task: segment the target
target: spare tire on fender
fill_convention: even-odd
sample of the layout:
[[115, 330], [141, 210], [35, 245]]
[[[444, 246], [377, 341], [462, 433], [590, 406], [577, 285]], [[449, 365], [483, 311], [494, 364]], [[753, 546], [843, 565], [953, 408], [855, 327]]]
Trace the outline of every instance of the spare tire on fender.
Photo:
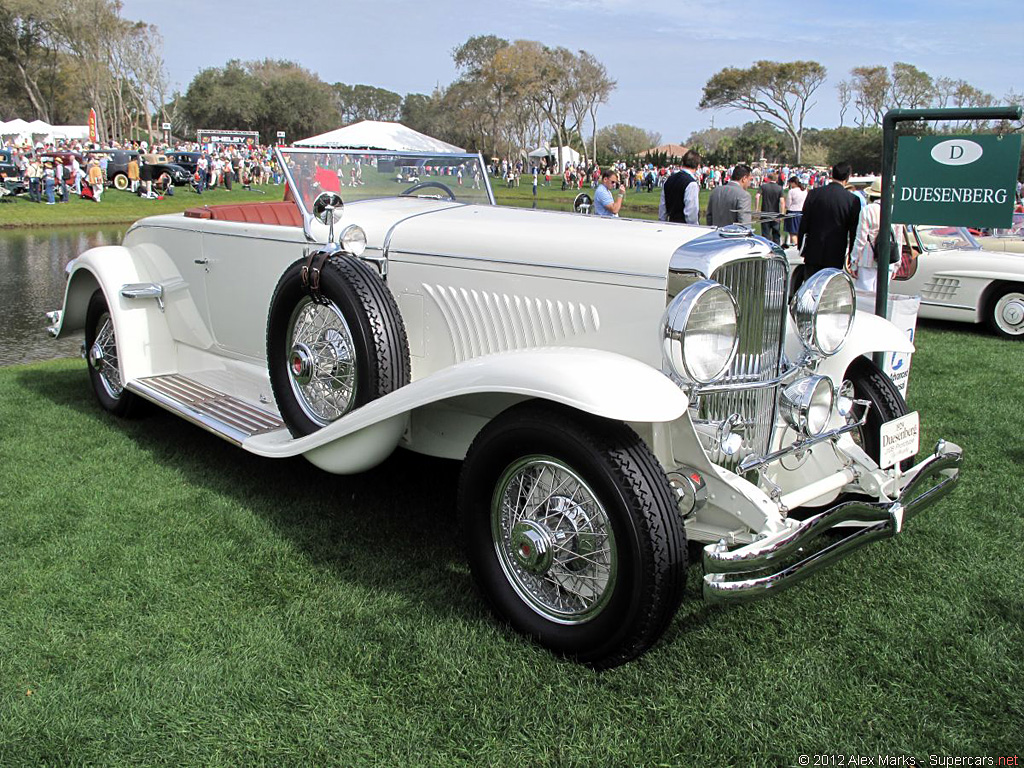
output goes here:
[[406, 331], [395, 299], [375, 269], [351, 255], [341, 253], [328, 257], [322, 266], [316, 298], [301, 278], [308, 259], [297, 260], [283, 274], [272, 297], [267, 330], [267, 361], [271, 385], [280, 414], [294, 437], [313, 433], [351, 411], [410, 382], [410, 361]]

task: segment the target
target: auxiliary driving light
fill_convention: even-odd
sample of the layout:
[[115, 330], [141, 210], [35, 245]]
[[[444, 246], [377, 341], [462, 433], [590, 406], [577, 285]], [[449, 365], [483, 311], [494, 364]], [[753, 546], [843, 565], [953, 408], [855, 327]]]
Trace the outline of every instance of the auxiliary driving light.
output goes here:
[[367, 239], [365, 231], [357, 225], [353, 224], [345, 228], [341, 234], [340, 243], [341, 247], [348, 253], [357, 257], [361, 256], [367, 247]]
[[797, 381], [783, 389], [780, 398], [780, 410], [785, 421], [796, 431], [807, 436], [816, 436], [822, 433], [828, 424], [833, 407], [834, 393], [832, 382], [827, 376], [813, 375]]

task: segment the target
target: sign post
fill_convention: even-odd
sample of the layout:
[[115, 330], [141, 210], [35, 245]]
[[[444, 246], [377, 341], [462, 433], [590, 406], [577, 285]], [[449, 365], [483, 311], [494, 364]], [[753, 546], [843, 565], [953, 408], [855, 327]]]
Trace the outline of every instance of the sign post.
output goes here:
[[[898, 220], [902, 223], [930, 223], [912, 218], [922, 212], [913, 205], [932, 206], [926, 216], [951, 215], [956, 205], [963, 205], [967, 190], [971, 190], [968, 212], [974, 217], [982, 208], [997, 217], [1003, 208], [1008, 222], [1012, 212], [1013, 195], [1009, 195], [1009, 204], [1001, 205], [995, 202], [997, 186], [992, 182], [963, 184], [965, 180], [982, 179], [974, 172], [967, 170], [985, 155], [986, 148], [980, 141], [995, 142], [1001, 139], [996, 136], [947, 137], [929, 137], [926, 145], [924, 137], [900, 137], [900, 152], [907, 148], [909, 166], [905, 166], [902, 153], [898, 167], [896, 161], [896, 125], [902, 122], [956, 120], [1019, 120], [1024, 110], [1021, 106], [1009, 107], [926, 109], [897, 109], [888, 111], [883, 118], [882, 196], [879, 231], [876, 242], [876, 254], [889, 254], [891, 245], [891, 227], [894, 220], [894, 201], [898, 183], [901, 199], [911, 189], [909, 198], [901, 201]], [[1014, 138], [1003, 136], [1006, 147], [994, 151], [996, 158], [1001, 157], [1015, 177], [1020, 157], [1020, 135]], [[885, 318], [889, 290], [889, 270], [879, 264], [875, 313]], [[982, 152], [970, 162], [963, 162], [978, 151], [963, 142], [975, 144]], [[965, 169], [966, 176], [948, 176], [956, 167]], [[1008, 160], [1011, 144], [1016, 144], [1017, 152], [1011, 164]], [[885, 353], [875, 353], [875, 360], [881, 367]], [[968, 223], [950, 220], [933, 222], [940, 224]], [[973, 202], [979, 188], [981, 203]], [[926, 152], [928, 159], [921, 160], [919, 150]], [[986, 190], [992, 193], [990, 202], [986, 202]], [[959, 196], [959, 203], [951, 202], [955, 194]], [[959, 180], [959, 193], [952, 192]], [[942, 149], [943, 141], [953, 142]], [[944, 158], [947, 162], [940, 162], [937, 158]], [[949, 161], [960, 164], [950, 166]], [[915, 185], [918, 189], [915, 202]]]

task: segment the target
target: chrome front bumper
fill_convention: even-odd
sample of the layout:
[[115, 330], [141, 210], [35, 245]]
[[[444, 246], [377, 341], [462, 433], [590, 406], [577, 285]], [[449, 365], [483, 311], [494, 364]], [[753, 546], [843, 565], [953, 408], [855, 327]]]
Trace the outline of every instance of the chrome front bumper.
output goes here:
[[[957, 445], [940, 441], [934, 454], [907, 472], [907, 480], [896, 500], [879, 502], [852, 501], [839, 504], [782, 532], [730, 551], [723, 542], [705, 546], [703, 558], [704, 573], [703, 596], [708, 603], [736, 602], [758, 598], [777, 592], [798, 582], [872, 541], [894, 536], [900, 532], [905, 521], [948, 494], [958, 482], [963, 451]], [[818, 542], [819, 536], [830, 534], [844, 534]]]

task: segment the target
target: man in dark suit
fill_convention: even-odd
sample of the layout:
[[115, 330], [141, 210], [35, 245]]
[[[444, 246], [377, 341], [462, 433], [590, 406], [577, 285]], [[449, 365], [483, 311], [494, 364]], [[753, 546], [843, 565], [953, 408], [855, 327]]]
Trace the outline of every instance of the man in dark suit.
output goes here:
[[709, 226], [721, 227], [736, 223], [751, 226], [751, 198], [748, 190], [751, 180], [751, 168], [743, 164], [737, 164], [732, 172], [731, 181], [714, 189], [709, 198], [706, 218]]
[[[778, 174], [775, 170], [767, 174], [766, 181], [762, 183], [757, 194], [755, 204], [758, 210], [763, 214], [783, 214], [784, 210], [783, 188], [778, 183]], [[761, 235], [779, 245], [781, 239], [780, 224], [780, 219], [776, 217], [764, 216], [761, 220]]]
[[861, 206], [859, 198], [845, 188], [852, 169], [849, 163], [842, 162], [833, 166], [831, 183], [811, 191], [805, 201], [798, 234], [798, 244], [805, 263], [804, 281], [819, 270], [830, 267], [843, 270], [846, 256], [855, 240]]

